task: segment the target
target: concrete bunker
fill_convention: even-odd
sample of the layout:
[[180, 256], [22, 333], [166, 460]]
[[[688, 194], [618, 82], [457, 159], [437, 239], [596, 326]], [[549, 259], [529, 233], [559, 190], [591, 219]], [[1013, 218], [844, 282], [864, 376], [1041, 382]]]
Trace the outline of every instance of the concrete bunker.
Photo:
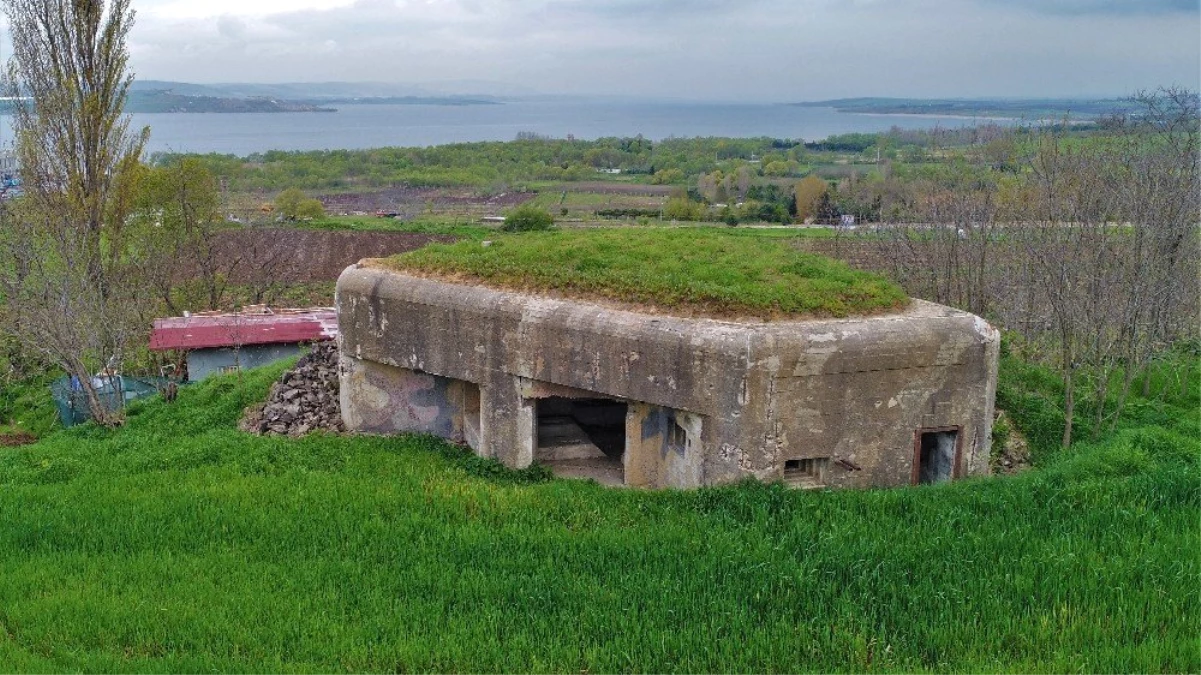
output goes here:
[[518, 469], [542, 461], [562, 475], [594, 478], [603, 483], [645, 487], [689, 487], [731, 483], [750, 477], [800, 488], [897, 485], [938, 482], [987, 472], [999, 342], [996, 329], [971, 314], [916, 299], [906, 310], [872, 317], [764, 322], [682, 318], [636, 312], [592, 302], [562, 300], [420, 277], [359, 264], [344, 271], [338, 283], [343, 418], [349, 429], [373, 433], [427, 432], [470, 445], [477, 453]]

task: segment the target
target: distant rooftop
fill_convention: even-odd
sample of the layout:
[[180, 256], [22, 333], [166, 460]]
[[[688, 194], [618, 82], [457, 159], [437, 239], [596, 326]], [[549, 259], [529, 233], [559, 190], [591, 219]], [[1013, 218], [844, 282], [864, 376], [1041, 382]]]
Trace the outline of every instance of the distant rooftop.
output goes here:
[[251, 306], [240, 312], [207, 312], [155, 320], [149, 348], [158, 351], [184, 349], [235, 347], [253, 345], [313, 342], [335, 339], [339, 335], [336, 309], [325, 307], [303, 308], [270, 308], [263, 306]]

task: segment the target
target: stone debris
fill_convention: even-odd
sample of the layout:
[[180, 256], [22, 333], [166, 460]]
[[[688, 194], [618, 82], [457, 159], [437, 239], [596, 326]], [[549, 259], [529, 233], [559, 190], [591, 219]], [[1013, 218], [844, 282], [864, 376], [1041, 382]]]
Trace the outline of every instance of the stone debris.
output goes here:
[[335, 342], [325, 342], [314, 345], [310, 353], [300, 358], [294, 369], [287, 371], [272, 386], [266, 402], [253, 406], [247, 410], [240, 426], [245, 431], [258, 434], [273, 435], [301, 436], [313, 431], [344, 432], [345, 428], [340, 413], [338, 363], [338, 351]]
[[998, 410], [995, 414], [994, 425], [1001, 423], [1007, 427], [1008, 431], [1001, 447], [993, 447], [993, 473], [1003, 475], [1013, 475], [1031, 469], [1031, 461], [1028, 443], [1024, 436], [1013, 424], [1004, 411]]

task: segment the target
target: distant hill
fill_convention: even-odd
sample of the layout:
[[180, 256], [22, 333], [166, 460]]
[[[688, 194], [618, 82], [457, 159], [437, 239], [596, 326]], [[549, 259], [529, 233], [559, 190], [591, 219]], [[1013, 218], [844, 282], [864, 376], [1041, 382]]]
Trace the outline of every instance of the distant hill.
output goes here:
[[794, 103], [789, 105], [805, 107], [831, 107], [846, 113], [935, 115], [949, 115], [967, 117], [996, 117], [1037, 119], [1063, 117], [1083, 119], [1093, 119], [1109, 114], [1133, 110], [1137, 106], [1127, 101], [1113, 98], [1105, 99], [1012, 99], [1002, 98], [988, 99], [917, 99], [865, 97]]
[[334, 108], [324, 107], [310, 103], [279, 100], [265, 97], [239, 98], [184, 94], [169, 90], [138, 90], [129, 92], [126, 104], [126, 111], [133, 113], [270, 113], [293, 112], [337, 112]]
[[142, 113], [208, 112], [216, 113], [249, 112], [335, 112], [329, 105], [344, 104], [445, 105], [455, 106], [496, 104], [501, 101], [490, 97], [443, 94], [410, 85], [374, 83], [200, 84], [155, 80], [138, 80], [131, 86], [127, 107], [127, 112]]

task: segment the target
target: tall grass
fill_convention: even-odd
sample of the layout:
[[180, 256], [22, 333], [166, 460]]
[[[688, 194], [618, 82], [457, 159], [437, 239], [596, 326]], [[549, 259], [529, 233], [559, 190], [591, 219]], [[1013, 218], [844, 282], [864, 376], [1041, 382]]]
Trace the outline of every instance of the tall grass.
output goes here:
[[902, 307], [908, 300], [901, 287], [877, 275], [853, 270], [840, 262], [798, 251], [783, 242], [764, 237], [734, 236], [710, 228], [670, 229], [637, 229], [621, 228], [499, 236], [486, 248], [476, 241], [436, 244], [389, 259], [396, 268], [467, 278], [490, 285], [534, 291], [548, 291], [649, 304], [676, 311], [720, 315], [809, 316], [842, 316], [879, 312]]
[[44, 375], [28, 378], [5, 378], [0, 374], [0, 435], [9, 434], [29, 434], [39, 437], [49, 433], [58, 426], [57, 412], [50, 394], [49, 386], [61, 373], [53, 372]]
[[[514, 473], [429, 437], [280, 439], [251, 437], [234, 429], [243, 406], [263, 395], [279, 367], [213, 380], [181, 392], [177, 403], [134, 405], [127, 427], [114, 432], [88, 426], [55, 434], [36, 445], [0, 451], [0, 670], [23, 671], [731, 671], [1106, 671], [1196, 671], [1201, 668], [1196, 629], [1201, 616], [1198, 512], [1201, 490], [1197, 435], [1133, 422], [1099, 443], [1044, 457], [1044, 468], [1013, 478], [971, 480], [938, 486], [880, 491], [807, 492], [754, 484], [686, 492], [614, 490], [580, 482], [550, 481], [540, 471]], [[1172, 414], [1197, 424], [1197, 410], [1177, 407]], [[1020, 409], [1014, 419], [1027, 432], [1030, 422]]]

